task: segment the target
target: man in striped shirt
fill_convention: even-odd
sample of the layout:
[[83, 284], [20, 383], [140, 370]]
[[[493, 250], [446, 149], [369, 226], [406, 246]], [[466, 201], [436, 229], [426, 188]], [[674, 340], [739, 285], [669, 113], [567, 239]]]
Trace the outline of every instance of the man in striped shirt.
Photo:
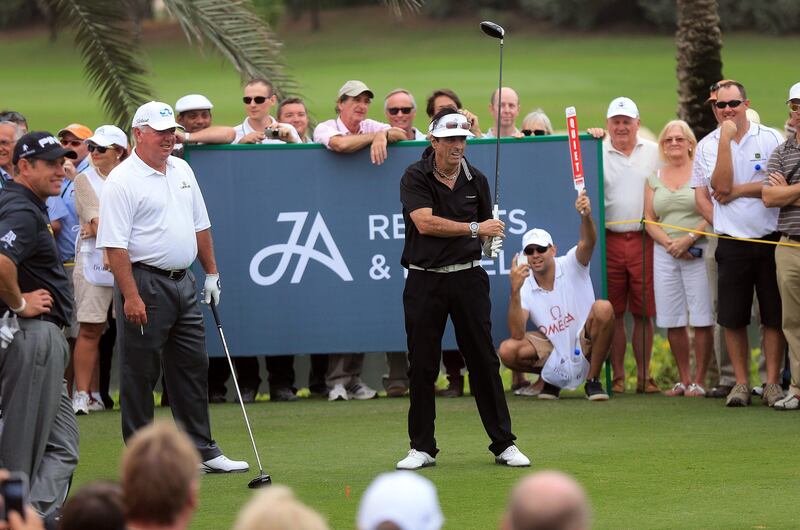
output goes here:
[[[780, 207], [777, 227], [782, 236], [781, 243], [800, 245], [800, 135], [796, 126], [800, 120], [800, 82], [791, 87], [787, 103], [789, 107], [789, 124], [796, 132], [775, 150], [768, 161], [768, 173], [762, 193], [763, 203], [768, 207]], [[782, 307], [782, 328], [789, 346], [789, 357], [792, 380], [788, 395], [775, 403], [774, 408], [780, 410], [795, 410], [800, 408], [800, 293], [797, 288], [800, 277], [800, 246], [777, 246], [775, 257], [778, 286], [780, 290]]]

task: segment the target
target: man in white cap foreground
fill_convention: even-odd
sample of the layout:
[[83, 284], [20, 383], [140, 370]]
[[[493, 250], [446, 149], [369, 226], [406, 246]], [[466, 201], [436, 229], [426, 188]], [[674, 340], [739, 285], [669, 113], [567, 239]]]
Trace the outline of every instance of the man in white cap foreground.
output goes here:
[[[652, 318], [655, 314], [653, 279], [653, 240], [643, 230], [640, 222], [618, 224], [614, 222], [642, 219], [644, 209], [644, 186], [647, 178], [655, 172], [658, 164], [658, 145], [639, 136], [640, 121], [638, 106], [628, 97], [619, 97], [612, 100], [607, 110], [606, 131], [601, 128], [592, 128], [587, 131], [597, 138], [603, 138], [603, 151], [605, 219], [609, 224], [606, 229], [606, 261], [608, 296], [614, 308], [615, 326], [611, 356], [613, 375], [613, 393], [625, 392], [624, 360], [627, 340], [623, 315], [629, 311], [633, 315], [634, 327], [631, 342], [637, 367], [637, 393], [659, 393], [660, 389], [649, 374], [649, 361], [652, 352], [653, 330]], [[643, 282], [646, 287], [645, 301], [642, 296]], [[643, 245], [646, 249], [643, 261]]]
[[[538, 399], [557, 399], [561, 389], [575, 389], [586, 380], [585, 391], [587, 399], [594, 401], [608, 400], [598, 376], [607, 357], [612, 340], [614, 319], [613, 308], [607, 300], [595, 300], [590, 274], [589, 265], [597, 237], [595, 226], [591, 216], [591, 203], [583, 190], [576, 201], [575, 207], [581, 216], [580, 241], [566, 255], [556, 258], [557, 249], [549, 233], [535, 227], [523, 236], [523, 251], [526, 261], [518, 263], [516, 254], [510, 267], [511, 297], [508, 312], [508, 320], [511, 337], [500, 344], [500, 358], [511, 369], [527, 372], [540, 372], [545, 385]], [[526, 334], [526, 322], [529, 317], [537, 331]]]
[[432, 482], [426, 478], [408, 471], [398, 471], [379, 475], [369, 486], [362, 497], [357, 516], [357, 530], [438, 530], [442, 527], [444, 520], [440, 507], [436, 489]]
[[432, 153], [407, 168], [401, 180], [400, 191], [406, 234], [401, 263], [408, 271], [403, 297], [409, 359], [410, 401], [408, 428], [411, 450], [397, 465], [397, 469], [415, 469], [434, 465], [438, 450], [435, 438], [435, 382], [438, 376], [442, 349], [442, 338], [448, 317], [452, 319], [459, 349], [464, 356], [469, 373], [470, 385], [484, 427], [491, 440], [490, 449], [497, 463], [517, 467], [530, 465], [530, 461], [514, 444], [511, 422], [499, 373], [499, 363], [491, 335], [491, 310], [488, 275], [480, 265], [482, 251], [491, 258], [499, 251], [504, 232], [504, 222], [492, 218], [492, 199], [486, 177], [463, 158], [467, 138], [474, 138], [468, 118], [450, 109], [444, 109], [434, 116], [429, 129]]
[[583, 487], [571, 477], [559, 471], [541, 471], [521, 479], [512, 492], [510, 501], [501, 525], [501, 530], [525, 530], [536, 529], [559, 530], [589, 530], [591, 526], [591, 509], [589, 499]]
[[219, 303], [221, 289], [215, 260], [208, 216], [202, 195], [192, 170], [186, 162], [170, 155], [175, 145], [177, 125], [171, 106], [160, 102], [150, 102], [137, 109], [132, 125], [136, 146], [131, 155], [110, 173], [102, 193], [97, 247], [106, 249], [115, 280], [115, 300], [117, 319], [123, 437], [127, 439], [153, 419], [152, 392], [162, 367], [170, 393], [173, 416], [190, 437], [201, 455], [201, 470], [207, 472], [239, 472], [248, 470], [247, 462], [231, 461], [223, 455], [211, 436], [207, 402], [207, 380], [208, 358], [206, 354], [203, 318], [198, 302], [194, 276], [189, 267], [197, 257], [206, 274], [204, 288], [205, 303]]

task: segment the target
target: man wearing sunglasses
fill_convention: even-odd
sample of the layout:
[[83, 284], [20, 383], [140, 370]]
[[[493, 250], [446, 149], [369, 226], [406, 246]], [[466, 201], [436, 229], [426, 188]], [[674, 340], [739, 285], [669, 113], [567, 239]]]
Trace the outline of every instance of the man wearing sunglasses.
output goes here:
[[387, 120], [391, 126], [405, 131], [407, 140], [424, 140], [426, 137], [423, 133], [413, 126], [416, 115], [416, 106], [415, 101], [411, 93], [404, 89], [396, 89], [387, 94], [384, 101], [384, 109]]
[[448, 317], [452, 320], [458, 344], [470, 373], [470, 385], [485, 429], [491, 440], [489, 448], [498, 464], [519, 467], [530, 466], [530, 461], [514, 444], [511, 422], [499, 373], [499, 363], [491, 335], [491, 306], [487, 273], [481, 266], [481, 252], [488, 256], [499, 250], [504, 233], [504, 222], [492, 218], [492, 199], [486, 177], [463, 158], [467, 139], [472, 137], [470, 120], [452, 109], [446, 108], [434, 115], [429, 131], [433, 153], [408, 167], [401, 180], [400, 191], [406, 233], [401, 263], [408, 271], [403, 297], [406, 333], [410, 364], [410, 403], [408, 423], [411, 450], [397, 465], [397, 469], [416, 469], [434, 465], [438, 450], [435, 437], [435, 382], [438, 376], [442, 350], [442, 338]]
[[[692, 182], [700, 211], [712, 223], [717, 234], [733, 237], [777, 241], [778, 208], [767, 208], [762, 201], [763, 182], [767, 177], [767, 161], [774, 150], [784, 140], [778, 131], [749, 121], [746, 115], [749, 104], [744, 86], [732, 79], [717, 83], [713, 104], [720, 126], [700, 142], [694, 164]], [[762, 398], [765, 405], [772, 406], [784, 397], [779, 382], [785, 341], [781, 329], [781, 300], [776, 277], [775, 250], [773, 245], [724, 238], [720, 238], [716, 249], [718, 301], [717, 321], [723, 328], [728, 352], [734, 371], [735, 383], [725, 401], [730, 408], [750, 405], [749, 370], [749, 343], [746, 329], [750, 321], [754, 289], [759, 302], [767, 376]], [[711, 201], [711, 211], [702, 211], [703, 200]]]
[[[796, 83], [790, 88], [788, 101], [790, 125], [795, 129], [795, 133], [773, 152], [768, 163], [768, 174], [762, 194], [764, 204], [768, 207], [779, 207], [778, 228], [782, 235], [781, 242], [796, 245], [800, 244], [800, 135], [797, 131], [797, 126], [800, 119], [800, 83]], [[800, 249], [796, 246], [779, 246], [775, 251], [776, 273], [781, 296], [782, 308], [782, 328], [789, 346], [789, 360], [792, 383], [787, 396], [774, 404], [775, 410], [797, 410], [800, 406], [800, 293], [797, 288], [800, 283]]]
[[377, 121], [367, 118], [370, 103], [374, 97], [374, 93], [360, 80], [349, 80], [339, 90], [336, 103], [337, 118], [321, 122], [315, 129], [313, 135], [314, 142], [323, 144], [330, 150], [341, 153], [351, 153], [369, 147], [372, 164], [381, 165], [388, 157], [387, 144], [407, 139], [405, 131]]
[[[510, 270], [511, 296], [508, 312], [508, 321], [511, 337], [501, 343], [499, 352], [502, 362], [510, 369], [540, 374], [545, 384], [538, 399], [558, 399], [561, 388], [573, 389], [585, 382], [586, 399], [605, 402], [608, 398], [599, 379], [602, 367], [609, 353], [613, 334], [614, 309], [608, 300], [595, 300], [590, 274], [589, 265], [597, 237], [596, 228], [591, 216], [591, 204], [584, 191], [578, 197], [574, 206], [581, 217], [580, 240], [564, 256], [556, 257], [557, 249], [549, 233], [541, 229], [532, 229], [522, 237], [524, 260], [518, 262], [519, 254], [514, 256]], [[526, 333], [526, 323], [529, 317], [535, 328], [536, 332]]]

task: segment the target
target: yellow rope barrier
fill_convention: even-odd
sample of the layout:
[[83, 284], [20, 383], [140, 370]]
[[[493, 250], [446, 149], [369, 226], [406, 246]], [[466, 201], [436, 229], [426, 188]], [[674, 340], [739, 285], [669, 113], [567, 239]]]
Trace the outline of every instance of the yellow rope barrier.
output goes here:
[[777, 246], [796, 247], [800, 247], [800, 243], [791, 243], [776, 241], [772, 241], [749, 238], [742, 238], [711, 233], [694, 229], [688, 229], [684, 227], [642, 219], [633, 219], [635, 220], [612, 221], [606, 223], [606, 227], [614, 225], [637, 223], [642, 223], [665, 227], [707, 236], [723, 239], [768, 244]]

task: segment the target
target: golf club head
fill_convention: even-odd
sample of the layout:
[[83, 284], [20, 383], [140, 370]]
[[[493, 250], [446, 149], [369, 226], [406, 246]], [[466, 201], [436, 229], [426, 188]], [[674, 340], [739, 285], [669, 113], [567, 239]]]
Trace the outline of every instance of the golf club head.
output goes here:
[[499, 25], [493, 22], [489, 21], [482, 21], [480, 24], [481, 30], [487, 35], [494, 38], [500, 39], [504, 39], [504, 29]]
[[253, 479], [247, 484], [250, 489], [255, 489], [271, 485], [271, 477], [263, 472]]

